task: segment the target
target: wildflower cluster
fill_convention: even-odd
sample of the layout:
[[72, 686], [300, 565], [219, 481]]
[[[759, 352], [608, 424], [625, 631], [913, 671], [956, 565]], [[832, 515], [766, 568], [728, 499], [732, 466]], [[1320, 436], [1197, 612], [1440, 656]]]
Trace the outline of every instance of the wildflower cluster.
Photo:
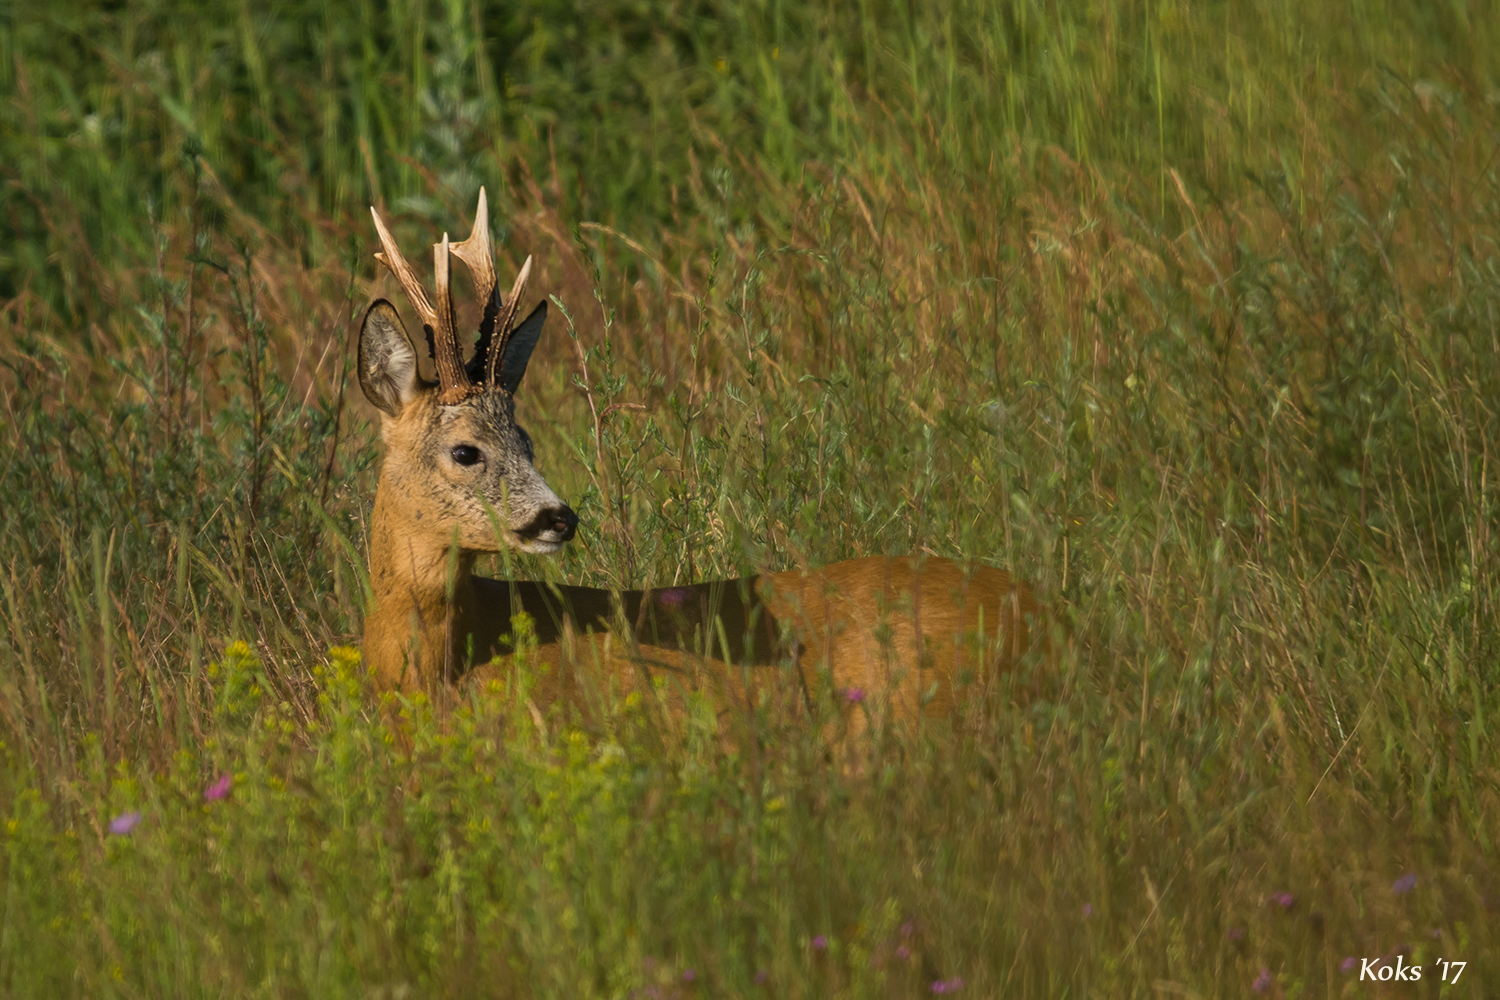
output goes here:
[[222, 659], [209, 665], [207, 673], [216, 686], [215, 717], [232, 726], [245, 726], [259, 709], [268, 685], [260, 661], [248, 644], [242, 641], [233, 641], [226, 647]]

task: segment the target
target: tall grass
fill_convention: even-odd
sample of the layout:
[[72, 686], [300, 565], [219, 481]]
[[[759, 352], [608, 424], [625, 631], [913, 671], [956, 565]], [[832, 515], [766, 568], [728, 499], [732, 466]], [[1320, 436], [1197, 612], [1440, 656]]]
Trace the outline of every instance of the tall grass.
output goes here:
[[[957, 986], [970, 995], [1340, 995], [1368, 990], [1344, 959], [1402, 955], [1426, 970], [1412, 994], [1437, 995], [1440, 958], [1470, 963], [1453, 992], [1482, 994], [1496, 976], [1497, 638], [1500, 156], [1495, 19], [1484, 5], [815, 4], [706, 2], [507, 7], [457, 3], [139, 6], [105, 13], [65, 3], [0, 11], [0, 205], [11, 234], [0, 247], [0, 517], [1, 992], [19, 996], [917, 995]], [[364, 206], [383, 203], [407, 244], [461, 231], [480, 183], [503, 210], [501, 256], [537, 255], [537, 280], [560, 304], [519, 403], [547, 480], [583, 514], [584, 532], [559, 560], [511, 559], [490, 570], [632, 587], [913, 550], [986, 561], [1032, 580], [1057, 619], [1054, 657], [1027, 661], [995, 712], [965, 716], [954, 740], [875, 742], [854, 770], [832, 763], [817, 725], [726, 750], [699, 723], [624, 704], [600, 731], [577, 732], [564, 712], [538, 722], [489, 689], [383, 706], [352, 654], [364, 608], [363, 539], [378, 452], [372, 414], [349, 379], [359, 310], [379, 292]]]

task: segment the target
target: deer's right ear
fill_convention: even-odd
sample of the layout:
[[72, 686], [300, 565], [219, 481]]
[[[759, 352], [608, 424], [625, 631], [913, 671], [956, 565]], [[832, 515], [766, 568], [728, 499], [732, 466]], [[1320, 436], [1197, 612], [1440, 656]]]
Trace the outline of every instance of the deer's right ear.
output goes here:
[[388, 301], [381, 299], [371, 304], [366, 313], [361, 327], [358, 362], [360, 383], [368, 400], [385, 414], [395, 417], [418, 396], [423, 387], [417, 358], [400, 317]]

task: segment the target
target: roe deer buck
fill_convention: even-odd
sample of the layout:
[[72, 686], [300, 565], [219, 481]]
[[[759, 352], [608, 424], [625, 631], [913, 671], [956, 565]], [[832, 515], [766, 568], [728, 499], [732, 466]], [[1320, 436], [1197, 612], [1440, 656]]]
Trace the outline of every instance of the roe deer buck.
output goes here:
[[[830, 682], [845, 703], [869, 699], [865, 708], [901, 719], [948, 712], [964, 680], [982, 680], [1013, 663], [1028, 643], [1025, 618], [1037, 609], [1027, 588], [996, 569], [962, 566], [948, 559], [861, 558], [806, 572], [790, 571], [653, 591], [618, 591], [474, 577], [475, 555], [509, 548], [532, 553], [553, 553], [574, 536], [578, 518], [534, 469], [532, 442], [515, 421], [513, 399], [546, 316], [545, 300], [513, 328], [532, 263], [528, 256], [508, 296], [501, 296], [493, 264], [485, 193], [481, 189], [473, 231], [463, 243], [435, 243], [436, 302], [432, 302], [373, 207], [385, 263], [419, 315], [437, 371], [436, 387], [419, 376], [417, 355], [393, 306], [382, 298], [368, 307], [360, 333], [359, 376], [366, 397], [381, 411], [385, 449], [369, 537], [373, 604], [363, 637], [366, 659], [382, 688], [410, 690], [441, 683], [507, 654], [513, 612], [526, 611], [535, 622], [538, 695], [546, 700], [576, 692], [577, 672], [592, 669], [626, 691], [662, 671], [710, 679], [740, 701], [766, 665], [783, 664], [807, 697]], [[450, 256], [467, 265], [484, 308], [474, 355], [465, 365], [455, 327], [450, 285]]]

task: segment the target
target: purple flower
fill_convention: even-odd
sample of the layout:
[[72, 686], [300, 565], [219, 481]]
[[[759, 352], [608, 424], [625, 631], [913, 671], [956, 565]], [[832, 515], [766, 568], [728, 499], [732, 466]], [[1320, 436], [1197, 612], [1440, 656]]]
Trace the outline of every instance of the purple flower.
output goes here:
[[1094, 911], [1091, 903], [1085, 903], [1082, 907], [1082, 916], [1086, 918], [1090, 917]]
[[895, 951], [895, 955], [902, 960], [910, 960], [912, 953], [908, 946], [904, 944], [900, 944]]
[[821, 951], [827, 949], [828, 943], [826, 936], [822, 935], [818, 935], [813, 938], [811, 943], [814, 950]]
[[233, 775], [226, 772], [204, 791], [204, 801], [216, 801], [224, 799], [228, 795], [233, 783]]
[[900, 936], [903, 938], [908, 938], [912, 937], [915, 931], [915, 925], [913, 921], [908, 920], [901, 925], [899, 929]]
[[109, 825], [109, 832], [113, 835], [127, 835], [138, 825], [142, 818], [142, 814], [138, 811], [127, 811], [113, 818]]
[[1353, 971], [1357, 967], [1359, 963], [1357, 958], [1351, 956], [1345, 958], [1340, 965], [1341, 970], [1346, 973]]
[[1262, 965], [1259, 974], [1252, 984], [1252, 989], [1256, 992], [1262, 992], [1269, 988], [1272, 982], [1272, 978], [1268, 968]]
[[1418, 881], [1415, 873], [1408, 872], [1395, 880], [1392, 885], [1392, 892], [1397, 895], [1405, 894], [1414, 888]]
[[1236, 928], [1230, 928], [1227, 932], [1227, 937], [1233, 941], [1239, 941], [1244, 939], [1245, 935], [1245, 931], [1241, 928], [1234, 927]]
[[965, 985], [965, 981], [960, 977], [955, 977], [948, 980], [940, 980], [934, 981], [931, 985], [931, 992], [935, 994], [945, 994], [955, 992], [959, 990]]
[[1283, 892], [1272, 895], [1272, 900], [1284, 909], [1287, 909], [1294, 905], [1296, 898], [1294, 895], [1288, 892]]
[[860, 687], [851, 687], [845, 690], [846, 700], [850, 703], [860, 703], [864, 701], [865, 697], [865, 692]]
[[696, 971], [692, 968], [688, 968], [683, 971], [682, 978], [684, 982], [693, 982], [696, 978]]
[[657, 599], [661, 605], [675, 608], [684, 603], [689, 595], [689, 590], [685, 588], [672, 588], [658, 592]]
[[767, 970], [763, 968], [757, 970], [753, 978], [753, 982], [757, 985], [763, 985], [769, 980], [769, 974]]

